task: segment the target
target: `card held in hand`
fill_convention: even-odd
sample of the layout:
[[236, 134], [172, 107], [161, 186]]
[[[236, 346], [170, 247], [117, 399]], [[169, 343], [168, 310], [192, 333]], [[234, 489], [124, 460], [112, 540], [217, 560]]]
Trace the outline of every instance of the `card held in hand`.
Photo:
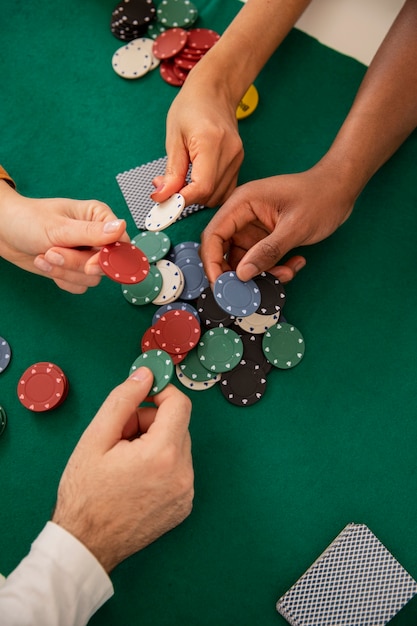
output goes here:
[[292, 626], [382, 626], [388, 623], [398, 612], [417, 592], [417, 583], [369, 529], [365, 524], [349, 523], [296, 583], [277, 601], [276, 609]]

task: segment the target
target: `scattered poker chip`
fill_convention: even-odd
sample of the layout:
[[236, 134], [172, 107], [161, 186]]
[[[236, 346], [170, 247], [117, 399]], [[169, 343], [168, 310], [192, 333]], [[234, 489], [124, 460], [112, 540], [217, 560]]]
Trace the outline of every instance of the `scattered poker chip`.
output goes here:
[[159, 307], [155, 312], [152, 319], [153, 326], [163, 315], [169, 311], [176, 310], [182, 310], [192, 314], [197, 320], [200, 325], [200, 319], [197, 311], [194, 306], [189, 303], [180, 301], [177, 300], [171, 303], [168, 303]]
[[153, 60], [152, 48], [153, 40], [146, 38], [139, 38], [132, 41], [128, 44], [119, 48], [113, 55], [112, 60], [112, 66], [115, 72], [123, 78], [132, 80], [144, 76], [153, 67], [157, 65]]
[[243, 358], [247, 361], [258, 363], [267, 375], [272, 370], [272, 364], [268, 360], [263, 352], [262, 343], [263, 338], [261, 334], [253, 334], [245, 332], [241, 332], [240, 335], [243, 345]]
[[141, 344], [140, 344], [142, 352], [146, 352], [152, 349], [160, 349], [160, 347], [156, 340], [155, 333], [155, 328], [152, 326], [146, 330], [141, 339]]
[[18, 399], [25, 408], [35, 412], [43, 412], [51, 410], [60, 405], [65, 399], [67, 395], [69, 386], [68, 381], [62, 369], [53, 363], [47, 362], [39, 362], [32, 365], [24, 371], [17, 385], [17, 391]]
[[169, 311], [160, 318], [155, 325], [155, 337], [159, 347], [171, 354], [186, 354], [197, 345], [201, 335], [200, 325], [194, 315], [180, 309]]
[[218, 327], [205, 332], [200, 341], [197, 348], [198, 356], [202, 364], [208, 371], [212, 371], [218, 373], [222, 373], [232, 369], [239, 363], [243, 355], [243, 344], [239, 335], [234, 331], [229, 328], [222, 328]]
[[229, 271], [222, 274], [216, 279], [213, 290], [214, 296], [217, 303], [221, 308], [230, 314], [239, 317], [244, 317], [256, 312], [260, 304], [260, 292], [254, 280], [244, 281], [239, 280], [235, 271]]
[[231, 315], [222, 309], [217, 303], [214, 297], [211, 287], [206, 287], [197, 299], [196, 307], [202, 323], [208, 328], [230, 326], [236, 317]]
[[266, 390], [267, 382], [266, 375], [261, 366], [257, 363], [253, 361], [242, 359], [238, 365], [231, 371], [223, 374], [220, 383], [220, 389], [225, 398], [231, 403], [238, 406], [250, 406], [258, 402], [262, 397]]
[[174, 62], [170, 59], [161, 62], [160, 67], [160, 74], [163, 80], [167, 83], [173, 86], [181, 87], [184, 83], [185, 79], [179, 76], [175, 70]]
[[176, 193], [162, 203], [156, 203], [146, 217], [145, 224], [147, 230], [154, 231], [159, 231], [165, 229], [176, 221], [185, 207], [185, 201], [182, 195], [178, 193]]
[[184, 281], [182, 272], [177, 265], [165, 259], [161, 259], [154, 264], [162, 276], [162, 287], [159, 293], [152, 301], [155, 305], [167, 304], [176, 300], [181, 296], [184, 286]]
[[11, 359], [11, 348], [9, 344], [5, 338], [0, 337], [0, 374], [7, 368], [10, 363]]
[[0, 404], [0, 437], [2, 436], [6, 428], [7, 424], [7, 415], [5, 409]]
[[255, 334], [262, 334], [279, 321], [280, 317], [280, 313], [275, 313], [271, 315], [262, 315], [258, 313], [254, 313], [250, 315], [245, 317], [236, 317], [235, 324], [247, 332]]
[[198, 254], [199, 253], [183, 254], [179, 253], [176, 259], [177, 266], [182, 270], [184, 278], [184, 288], [180, 298], [187, 300], [195, 300], [209, 285], [207, 277], [204, 271], [203, 264]]
[[153, 372], [154, 379], [150, 393], [151, 396], [156, 394], [163, 390], [169, 383], [172, 380], [174, 372], [174, 365], [170, 355], [165, 351], [158, 349], [153, 349], [141, 354], [133, 363], [130, 369], [130, 374], [141, 366], [146, 366]]
[[201, 381], [194, 380], [186, 376], [182, 370], [180, 365], [176, 365], [176, 372], [177, 378], [182, 385], [191, 390], [199, 391], [203, 391], [212, 387], [217, 384], [220, 379], [220, 373], [209, 380]]
[[146, 278], [149, 272], [150, 266], [149, 262], [144, 253], [133, 244], [119, 241], [101, 248], [99, 255], [99, 264], [105, 274], [115, 281], [124, 284], [132, 284], [141, 282]]
[[294, 367], [300, 362], [304, 355], [305, 349], [304, 339], [300, 331], [292, 324], [279, 322], [276, 326], [271, 327], [264, 335], [262, 344], [264, 353], [268, 360], [276, 367], [282, 369], [288, 369]]
[[178, 54], [183, 49], [186, 44], [188, 36], [188, 32], [181, 28], [171, 28], [160, 34], [154, 41], [152, 50], [154, 55], [159, 59], [168, 59]]
[[195, 5], [189, 0], [164, 0], [157, 6], [157, 18], [159, 22], [166, 26], [171, 28], [176, 27], [188, 28], [195, 22], [198, 16], [198, 11]]
[[236, 118], [239, 120], [243, 119], [249, 116], [254, 112], [258, 105], [259, 99], [259, 95], [255, 85], [252, 84], [248, 89], [242, 98], [237, 107], [236, 112]]
[[177, 244], [170, 249], [168, 256], [169, 260], [172, 260], [175, 264], [177, 257], [181, 258], [184, 253], [187, 256], [194, 253], [198, 254], [198, 251], [201, 245], [197, 242], [191, 241], [181, 242], [181, 243]]
[[111, 21], [111, 32], [119, 39], [126, 41], [134, 39], [145, 34], [149, 26], [156, 18], [156, 6], [152, 0], [123, 0], [115, 6], [112, 12]]
[[154, 40], [162, 33], [166, 31], [167, 27], [159, 23], [154, 21], [148, 27], [147, 32], [147, 36], [148, 36]]
[[215, 379], [216, 381], [220, 379], [220, 374], [208, 370], [202, 363], [199, 358], [198, 351], [193, 348], [186, 356], [179, 366], [180, 371], [189, 379], [195, 382], [203, 382]]
[[150, 263], [152, 263], [164, 258], [170, 249], [171, 245], [171, 241], [167, 235], [158, 231], [140, 231], [131, 241], [131, 243], [139, 248], [145, 255]]
[[220, 39], [220, 35], [212, 29], [199, 28], [195, 28], [190, 30], [187, 42], [187, 47], [193, 49], [204, 50], [208, 50]]
[[148, 304], [152, 302], [154, 298], [156, 298], [161, 291], [163, 283], [163, 278], [161, 273], [155, 265], [151, 264], [147, 277], [140, 283], [129, 285], [122, 285], [122, 294], [129, 303], [140, 306]]
[[281, 311], [286, 301], [286, 296], [283, 284], [274, 276], [268, 272], [263, 272], [253, 279], [259, 289], [260, 293], [261, 302], [257, 313], [264, 315], [271, 315]]

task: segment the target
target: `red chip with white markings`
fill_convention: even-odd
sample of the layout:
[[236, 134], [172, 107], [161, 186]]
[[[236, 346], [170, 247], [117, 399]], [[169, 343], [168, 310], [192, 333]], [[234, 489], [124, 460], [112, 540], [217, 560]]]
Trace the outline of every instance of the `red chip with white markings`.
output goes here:
[[165, 31], [156, 38], [153, 44], [152, 51], [155, 57], [162, 60], [173, 57], [179, 53], [186, 45], [188, 37], [188, 32], [181, 28], [173, 28]]
[[136, 246], [130, 243], [120, 241], [105, 246], [100, 250], [99, 257], [99, 264], [105, 274], [114, 281], [124, 284], [131, 284], [138, 283], [144, 280], [149, 273], [150, 265], [146, 255]]
[[25, 408], [35, 412], [43, 412], [51, 410], [60, 405], [66, 398], [68, 391], [68, 381], [62, 370], [54, 364], [49, 362], [40, 362], [32, 365], [25, 371], [18, 382], [17, 391], [18, 399]]
[[201, 332], [200, 324], [194, 315], [184, 310], [175, 310], [166, 312], [157, 322], [154, 326], [156, 330], [155, 335], [157, 342], [162, 349], [172, 354], [179, 354], [183, 355], [187, 353], [197, 345], [200, 338]]

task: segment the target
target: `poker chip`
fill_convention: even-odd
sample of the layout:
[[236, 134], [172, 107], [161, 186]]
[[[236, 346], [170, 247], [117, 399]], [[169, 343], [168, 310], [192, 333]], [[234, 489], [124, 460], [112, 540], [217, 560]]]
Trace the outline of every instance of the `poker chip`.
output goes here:
[[152, 301], [155, 305], [160, 305], [172, 302], [176, 300], [181, 296], [184, 285], [184, 281], [182, 272], [178, 266], [170, 261], [165, 259], [161, 259], [154, 264], [162, 276], [162, 287], [159, 293]]
[[7, 368], [10, 363], [11, 359], [11, 348], [9, 344], [5, 338], [0, 337], [0, 374]]
[[117, 38], [125, 41], [134, 39], [145, 34], [149, 26], [156, 18], [156, 6], [152, 0], [123, 0], [115, 6], [112, 12], [111, 21], [111, 31]]
[[286, 299], [285, 289], [282, 283], [274, 276], [268, 272], [263, 272], [253, 279], [260, 291], [260, 305], [257, 313], [264, 315], [271, 315], [281, 311], [284, 306]]
[[208, 328], [230, 326], [236, 317], [231, 315], [222, 309], [217, 303], [214, 297], [211, 287], [206, 287], [197, 299], [196, 307], [202, 323]]
[[243, 358], [247, 361], [251, 361], [259, 364], [265, 373], [268, 374], [272, 368], [272, 364], [268, 360], [263, 352], [262, 343], [263, 337], [259, 334], [253, 334], [245, 332], [241, 332], [240, 335], [243, 345]]
[[186, 302], [182, 302], [177, 300], [171, 303], [168, 303], [159, 307], [155, 312], [152, 319], [153, 326], [166, 312], [174, 310], [181, 310], [186, 311], [192, 314], [197, 320], [200, 325], [200, 319], [197, 311], [194, 306]]
[[202, 364], [207, 370], [219, 373], [225, 372], [234, 368], [240, 361], [243, 355], [243, 344], [239, 335], [234, 331], [229, 328], [222, 328], [218, 327], [205, 332], [200, 341], [197, 349], [199, 358]]
[[201, 363], [197, 350], [193, 349], [184, 358], [179, 367], [180, 370], [186, 377], [194, 382], [203, 382], [215, 379], [216, 381], [220, 379], [220, 374], [209, 370]]
[[99, 264], [105, 274], [110, 278], [117, 282], [124, 284], [129, 284], [138, 283], [144, 280], [148, 274], [150, 266], [145, 254], [134, 245], [130, 243], [119, 241], [101, 248], [99, 255]]
[[176, 258], [176, 264], [182, 271], [184, 278], [184, 288], [180, 298], [186, 300], [196, 300], [202, 292], [210, 285], [204, 270], [203, 264], [197, 252], [188, 253], [184, 250], [183, 252], [179, 252]]
[[213, 290], [214, 296], [217, 303], [221, 308], [230, 314], [240, 317], [244, 317], [256, 312], [260, 304], [260, 292], [254, 280], [244, 281], [239, 280], [235, 271], [229, 271], [222, 274], [216, 279]]
[[160, 349], [160, 347], [156, 340], [155, 333], [155, 329], [153, 325], [146, 330], [141, 339], [141, 344], [140, 344], [142, 352], [146, 352], [152, 349]]
[[163, 202], [155, 204], [146, 217], [145, 222], [146, 229], [152, 231], [159, 231], [165, 229], [176, 221], [181, 214], [185, 206], [185, 201], [182, 195], [178, 193], [176, 193]]
[[200, 326], [194, 315], [182, 310], [178, 309], [173, 311], [169, 311], [160, 318], [155, 325], [155, 337], [159, 347], [171, 354], [183, 354], [187, 353], [197, 345], [200, 338], [201, 332]]
[[258, 402], [262, 397], [266, 390], [267, 382], [266, 375], [261, 366], [257, 363], [253, 361], [242, 359], [238, 365], [233, 370], [222, 375], [220, 383], [220, 388], [223, 395], [230, 403], [239, 406], [250, 406]]
[[61, 368], [53, 363], [47, 362], [39, 362], [32, 365], [24, 371], [17, 385], [17, 391], [18, 399], [24, 407], [34, 412], [43, 412], [51, 410], [59, 406], [65, 399], [67, 395], [69, 386], [67, 378]]
[[212, 379], [203, 381], [199, 381], [191, 379], [186, 376], [181, 369], [180, 365], [176, 365], [176, 376], [180, 383], [188, 389], [196, 391], [203, 391], [212, 387], [217, 384], [220, 378], [220, 374], [216, 375]]
[[7, 424], [7, 415], [5, 410], [0, 404], [0, 437], [2, 436], [6, 428]]
[[176, 73], [174, 63], [171, 59], [161, 61], [160, 68], [160, 74], [163, 80], [167, 83], [173, 86], [181, 87], [184, 83], [185, 79], [181, 77]]
[[169, 383], [172, 380], [174, 372], [174, 364], [169, 354], [163, 350], [157, 349], [152, 349], [141, 354], [133, 363], [130, 369], [130, 375], [137, 369], [142, 366], [146, 366], [152, 371], [154, 378], [151, 390], [149, 394], [151, 396], [156, 394], [163, 390]]
[[155, 262], [165, 257], [171, 246], [171, 241], [167, 235], [158, 231], [140, 231], [131, 241], [131, 243], [139, 248], [145, 255], [150, 263]]
[[208, 50], [220, 39], [220, 35], [212, 29], [199, 28], [195, 28], [190, 30], [187, 42], [187, 47], [193, 49], [197, 49], [201, 51]]
[[247, 332], [255, 334], [260, 334], [266, 332], [269, 328], [273, 326], [279, 321], [280, 317], [280, 313], [275, 313], [271, 315], [262, 315], [258, 313], [254, 313], [246, 317], [236, 317], [235, 324]]
[[160, 34], [154, 41], [152, 50], [154, 55], [159, 59], [168, 59], [178, 54], [184, 47], [187, 41], [188, 36], [188, 32], [181, 28], [171, 28]]
[[149, 24], [147, 31], [147, 35], [154, 40], [156, 40], [156, 39], [159, 35], [167, 30], [166, 26], [163, 25], [158, 22], [153, 22]]
[[189, 0], [162, 0], [157, 9], [157, 18], [159, 22], [168, 27], [180, 27], [184, 28], [189, 27], [195, 22], [198, 16], [198, 11], [195, 5]]
[[163, 278], [161, 273], [155, 265], [151, 264], [147, 277], [140, 283], [130, 285], [122, 286], [122, 294], [129, 303], [140, 306], [145, 305], [153, 301], [161, 291], [163, 284]]
[[121, 47], [113, 53], [112, 62], [112, 67], [117, 74], [123, 78], [128, 79], [136, 79], [143, 76], [154, 66], [152, 50], [153, 40], [145, 38], [136, 39], [127, 45]]
[[282, 369], [288, 369], [294, 367], [300, 362], [304, 355], [305, 349], [304, 339], [300, 331], [292, 324], [279, 322], [277, 325], [270, 328], [263, 337], [263, 350], [266, 357], [275, 367]]
[[252, 84], [248, 89], [242, 98], [237, 107], [236, 112], [236, 118], [239, 120], [243, 119], [249, 116], [254, 112], [258, 105], [259, 99], [259, 95], [255, 85]]
[[172, 247], [169, 252], [168, 255], [169, 260], [172, 260], [175, 264], [177, 257], [180, 258], [185, 254], [187, 257], [189, 254], [198, 253], [200, 246], [199, 242], [189, 241], [185, 241], [187, 242], [182, 242]]

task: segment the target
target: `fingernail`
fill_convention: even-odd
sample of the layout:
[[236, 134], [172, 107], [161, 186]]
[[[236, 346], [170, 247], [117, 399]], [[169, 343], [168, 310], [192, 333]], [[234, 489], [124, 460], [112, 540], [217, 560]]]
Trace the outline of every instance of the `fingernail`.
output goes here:
[[297, 274], [302, 268], [304, 268], [306, 264], [306, 262], [304, 259], [303, 261], [299, 261], [295, 266], [294, 270]]
[[160, 185], [153, 190], [151, 195], [156, 194], [154, 193], [159, 193], [165, 188], [165, 184], [164, 183]]
[[57, 265], [61, 266], [65, 263], [64, 258], [61, 254], [54, 251], [47, 251], [45, 254], [45, 259], [52, 265]]
[[34, 263], [35, 267], [41, 271], [45, 272], [49, 272], [54, 268], [49, 263], [42, 258], [35, 258]]
[[242, 267], [237, 269], [237, 274], [239, 279], [243, 281], [247, 281], [251, 279], [253, 276], [257, 276], [259, 273], [259, 268], [255, 265], [251, 263], [247, 263]]
[[139, 381], [143, 381], [149, 378], [150, 372], [149, 368], [143, 367], [139, 367], [139, 368], [133, 371], [129, 378], [133, 380]]
[[115, 221], [105, 222], [103, 228], [103, 232], [107, 234], [116, 232], [120, 227], [121, 223], [121, 220], [113, 220]]

